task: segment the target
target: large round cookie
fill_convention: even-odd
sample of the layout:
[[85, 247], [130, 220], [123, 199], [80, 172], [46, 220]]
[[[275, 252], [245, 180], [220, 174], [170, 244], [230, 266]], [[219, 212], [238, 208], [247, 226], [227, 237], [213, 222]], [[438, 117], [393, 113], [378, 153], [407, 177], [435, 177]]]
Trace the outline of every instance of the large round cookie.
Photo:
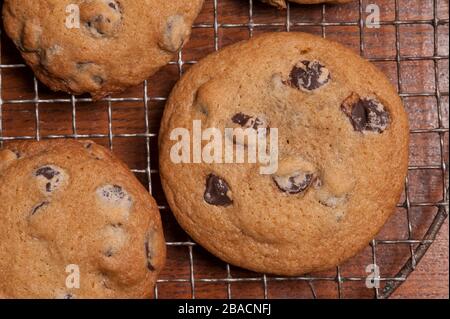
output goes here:
[[191, 26], [202, 6], [204, 0], [149, 0], [145, 1], [125, 0], [4, 0], [3, 17], [6, 32], [14, 41], [28, 65], [32, 68], [39, 79], [53, 90], [60, 90], [75, 94], [90, 93], [96, 100], [109, 94], [120, 92], [127, 88], [141, 83], [169, 61], [188, 39], [191, 31]]
[[263, 2], [270, 4], [279, 8], [286, 8], [287, 6], [287, 1], [300, 4], [318, 4], [322, 3], [337, 4], [341, 4], [350, 2], [355, 0], [260, 0]]
[[[287, 275], [296, 275], [332, 267], [354, 255], [367, 245], [394, 211], [402, 190], [408, 162], [408, 120], [400, 98], [385, 76], [372, 65], [339, 44], [304, 33], [269, 33], [229, 47], [209, 56], [189, 70], [175, 87], [167, 104], [160, 133], [160, 165], [162, 182], [169, 203], [180, 224], [193, 238], [211, 252], [229, 263], [256, 271]], [[203, 129], [216, 128], [227, 138], [249, 149], [255, 145], [223, 133], [225, 128], [278, 129], [278, 172], [264, 176], [261, 170], [266, 164], [184, 163], [174, 164], [187, 153], [177, 144], [193, 134], [194, 119], [200, 121]], [[183, 162], [193, 162], [194, 151], [200, 148], [191, 142], [192, 153]], [[209, 151], [205, 139], [202, 150], [208, 155]]]
[[152, 298], [156, 279], [165, 262], [165, 243], [158, 209], [154, 200], [124, 164], [104, 148], [91, 142], [65, 141], [23, 142], [7, 145], [6, 149], [0, 151], [0, 298]]

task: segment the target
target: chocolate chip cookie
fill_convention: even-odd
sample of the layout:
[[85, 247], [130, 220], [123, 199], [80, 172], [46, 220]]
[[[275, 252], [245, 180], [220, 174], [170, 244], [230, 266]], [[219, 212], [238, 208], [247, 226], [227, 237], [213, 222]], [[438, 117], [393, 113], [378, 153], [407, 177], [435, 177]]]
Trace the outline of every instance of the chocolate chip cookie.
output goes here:
[[152, 0], [146, 1], [112, 0], [4, 0], [3, 18], [6, 31], [19, 49], [26, 62], [34, 71], [37, 77], [51, 89], [76, 94], [90, 93], [94, 99], [99, 99], [107, 95], [120, 92], [142, 82], [167, 63], [188, 40], [193, 22], [202, 7], [203, 0], [186, 1], [182, 0]]
[[261, 1], [277, 7], [280, 8], [285, 8], [287, 7], [287, 3], [288, 1], [300, 4], [318, 4], [323, 3], [336, 4], [340, 4], [347, 3], [352, 1], [354, 0], [261, 0]]
[[[333, 267], [353, 256], [368, 245], [394, 211], [402, 192], [408, 163], [409, 126], [407, 116], [399, 96], [386, 77], [375, 67], [350, 50], [334, 42], [304, 33], [269, 33], [231, 46], [209, 56], [190, 69], [176, 86], [166, 106], [160, 133], [160, 167], [162, 182], [169, 203], [178, 221], [193, 239], [226, 262], [256, 271], [285, 275], [298, 275]], [[250, 161], [251, 152], [256, 148], [274, 159], [273, 170], [263, 171], [267, 160]], [[244, 161], [238, 159], [238, 149], [246, 151]], [[235, 152], [227, 153], [227, 142]], [[258, 140], [249, 138], [257, 131]]]
[[155, 281], [165, 262], [165, 243], [158, 209], [154, 200], [124, 164], [113, 156], [108, 150], [90, 141], [81, 142], [70, 140], [65, 141], [23, 142], [8, 144], [0, 153], [0, 298], [152, 298]]

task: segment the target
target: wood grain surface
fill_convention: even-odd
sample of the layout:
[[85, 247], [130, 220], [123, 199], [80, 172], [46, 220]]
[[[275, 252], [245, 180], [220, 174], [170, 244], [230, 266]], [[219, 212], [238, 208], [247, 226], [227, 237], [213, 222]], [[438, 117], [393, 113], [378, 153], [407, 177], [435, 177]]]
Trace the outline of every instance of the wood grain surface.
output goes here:
[[[158, 176], [157, 136], [165, 99], [183, 71], [193, 63], [216, 49], [263, 32], [286, 30], [286, 13], [253, 0], [252, 20], [249, 19], [249, 0], [217, 0], [217, 38], [214, 37], [214, 0], [206, 0], [204, 9], [198, 19], [191, 40], [182, 53], [183, 66], [174, 63], [165, 67], [145, 83], [113, 98], [124, 97], [123, 101], [112, 100], [93, 103], [85, 96], [72, 102], [67, 94], [52, 92], [34, 80], [32, 72], [25, 66], [16, 49], [2, 31], [1, 56], [0, 144], [7, 145], [11, 139], [61, 138], [66, 137], [89, 138], [110, 148], [134, 170], [140, 181], [151, 189], [160, 206], [167, 242], [185, 242], [190, 240], [176, 222], [167, 206]], [[378, 240], [395, 240], [422, 239], [437, 211], [436, 203], [445, 201], [444, 192], [448, 184], [448, 174], [444, 175], [440, 167], [449, 163], [448, 137], [448, 0], [436, 0], [436, 17], [442, 21], [434, 28], [434, 0], [412, 1], [363, 0], [361, 12], [358, 1], [342, 6], [310, 6], [290, 5], [290, 30], [314, 33], [341, 42], [370, 59], [383, 70], [402, 95], [411, 121], [411, 155], [408, 188], [400, 202], [403, 206], [407, 194], [412, 208], [400, 207], [378, 236]], [[338, 298], [340, 290], [342, 298], [374, 298], [374, 290], [365, 288], [366, 266], [373, 263], [372, 247], [368, 248], [339, 268], [342, 278], [360, 278], [355, 281], [344, 280], [339, 290], [335, 279], [336, 269], [312, 275], [323, 280], [309, 281], [266, 277], [231, 266], [227, 272], [227, 265], [214, 257], [197, 245], [169, 245], [167, 265], [158, 284], [158, 297], [163, 298], [213, 298], [263, 298], [266, 292], [268, 298], [313, 298], [313, 290], [318, 298]], [[427, 254], [407, 281], [394, 293], [393, 298], [449, 298], [448, 219]], [[394, 277], [411, 255], [410, 244], [376, 244], [375, 252], [382, 278]], [[377, 4], [380, 8], [382, 24], [380, 29], [359, 28], [360, 16], [366, 17], [365, 9], [368, 4]], [[148, 104], [144, 103], [144, 84], [148, 90]], [[152, 170], [150, 175], [145, 172], [149, 163]], [[254, 23], [251, 33], [248, 26], [250, 20]], [[147, 154], [147, 142], [151, 153]], [[396, 1], [399, 9], [396, 15]], [[145, 119], [148, 115], [148, 127]]]

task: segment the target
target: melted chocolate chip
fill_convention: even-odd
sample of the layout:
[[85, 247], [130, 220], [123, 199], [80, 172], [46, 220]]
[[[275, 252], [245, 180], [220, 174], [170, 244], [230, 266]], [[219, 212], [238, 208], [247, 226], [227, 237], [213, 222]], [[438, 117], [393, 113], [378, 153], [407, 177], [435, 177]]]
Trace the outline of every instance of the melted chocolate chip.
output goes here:
[[245, 128], [252, 128], [256, 130], [260, 128], [267, 128], [267, 124], [265, 120], [261, 118], [255, 117], [250, 116], [243, 113], [236, 113], [232, 118], [233, 123], [235, 123]]
[[212, 174], [207, 177], [206, 184], [206, 189], [204, 195], [204, 199], [208, 204], [218, 206], [228, 206], [233, 203], [232, 199], [229, 197], [229, 193], [230, 189], [227, 183], [221, 178]]
[[31, 212], [31, 215], [35, 215], [39, 210], [48, 205], [49, 205], [49, 202], [45, 201], [46, 202], [43, 202], [39, 204], [34, 207], [33, 208]]
[[60, 175], [60, 172], [59, 172], [52, 168], [48, 166], [44, 166], [46, 167], [39, 168], [35, 173], [35, 176], [42, 176], [46, 178], [47, 180], [51, 180], [56, 176]]
[[298, 89], [309, 91], [313, 91], [318, 89], [325, 85], [330, 81], [331, 77], [329, 70], [323, 65], [317, 61], [300, 61], [291, 71], [289, 81], [290, 85]]
[[[96, 191], [96, 195], [98, 202], [102, 207], [102, 211], [106, 214], [113, 214], [120, 213], [123, 218], [128, 218], [132, 212], [133, 200], [132, 198], [124, 188], [118, 185], [106, 185], [99, 187]], [[111, 226], [119, 229], [120, 227]]]
[[113, 1], [112, 1], [110, 2], [109, 2], [108, 6], [113, 9], [116, 10], [120, 9], [119, 8], [117, 4]]
[[237, 113], [232, 117], [232, 121], [235, 123], [240, 125], [243, 126], [248, 122], [251, 117], [243, 113]]
[[92, 36], [99, 37], [109, 37], [113, 36], [117, 33], [118, 29], [122, 22], [122, 14], [120, 6], [118, 2], [112, 0], [107, 2], [88, 2], [83, 4], [80, 9], [81, 17], [85, 27], [89, 31]]
[[380, 102], [374, 98], [361, 98], [358, 94], [354, 93], [344, 101], [341, 106], [342, 111], [347, 115], [355, 131], [361, 132], [366, 131], [382, 133], [387, 129], [390, 121], [390, 116], [381, 102]]
[[310, 187], [314, 180], [314, 175], [311, 173], [305, 173], [297, 171], [290, 175], [278, 176], [274, 176], [273, 179], [277, 186], [280, 190], [289, 194], [298, 194], [303, 192]]
[[106, 199], [108, 200], [115, 201], [120, 201], [126, 198], [127, 197], [127, 193], [125, 192], [121, 186], [116, 185], [112, 185], [110, 186], [104, 187], [101, 191], [102, 196]]
[[60, 187], [63, 179], [63, 175], [61, 173], [60, 169], [50, 166], [45, 166], [40, 168], [35, 171], [34, 176], [35, 176], [41, 179], [41, 181], [40, 182], [46, 193], [50, 193], [54, 191], [59, 187]]
[[20, 151], [16, 150], [12, 150], [12, 151], [16, 156], [17, 159], [21, 159], [22, 155], [22, 153]]

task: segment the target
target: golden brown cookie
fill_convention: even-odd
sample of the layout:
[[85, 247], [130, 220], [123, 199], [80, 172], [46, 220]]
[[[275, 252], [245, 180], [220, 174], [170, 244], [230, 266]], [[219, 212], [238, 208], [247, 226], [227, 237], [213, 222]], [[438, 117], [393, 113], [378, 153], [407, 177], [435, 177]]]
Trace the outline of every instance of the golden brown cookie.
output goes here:
[[173, 0], [169, 1], [161, 0], [136, 1], [131, 0], [4, 0], [3, 17], [6, 32], [12, 39], [21, 52], [22, 56], [41, 81], [53, 90], [64, 91], [75, 94], [89, 93], [96, 99], [125, 90], [142, 82], [167, 63], [189, 38], [193, 22], [202, 7], [203, 0]]
[[347, 3], [353, 1], [353, 0], [261, 0], [261, 1], [277, 7], [280, 8], [286, 8], [287, 4], [288, 1], [295, 3], [302, 4], [318, 4], [323, 3], [336, 4], [340, 4]]
[[[162, 181], [168, 201], [179, 223], [196, 241], [217, 256], [229, 263], [256, 271], [285, 275], [298, 275], [335, 266], [356, 254], [371, 241], [394, 211], [403, 188], [408, 162], [408, 119], [400, 98], [386, 77], [374, 66], [343, 46], [316, 36], [302, 33], [268, 33], [248, 41], [235, 44], [207, 57], [189, 70], [175, 87], [166, 106], [160, 133], [160, 168]], [[196, 149], [203, 151], [202, 156], [211, 152], [210, 141], [221, 138], [206, 132], [200, 148], [194, 144], [194, 120], [200, 121], [203, 133], [210, 127], [222, 132], [224, 146], [227, 139], [250, 152], [256, 143], [242, 142], [239, 134], [231, 136], [224, 133], [226, 128], [268, 131], [269, 136], [278, 132], [278, 166], [274, 173], [261, 172], [264, 162], [227, 163], [224, 148], [217, 148], [217, 161], [195, 163], [193, 159]], [[187, 136], [191, 138], [190, 155], [177, 144]]]
[[158, 209], [154, 200], [124, 164], [104, 148], [90, 141], [82, 142], [69, 140], [38, 142], [23, 142], [8, 144], [0, 153], [0, 298], [149, 298], [153, 296], [154, 285], [165, 261], [165, 243]]

